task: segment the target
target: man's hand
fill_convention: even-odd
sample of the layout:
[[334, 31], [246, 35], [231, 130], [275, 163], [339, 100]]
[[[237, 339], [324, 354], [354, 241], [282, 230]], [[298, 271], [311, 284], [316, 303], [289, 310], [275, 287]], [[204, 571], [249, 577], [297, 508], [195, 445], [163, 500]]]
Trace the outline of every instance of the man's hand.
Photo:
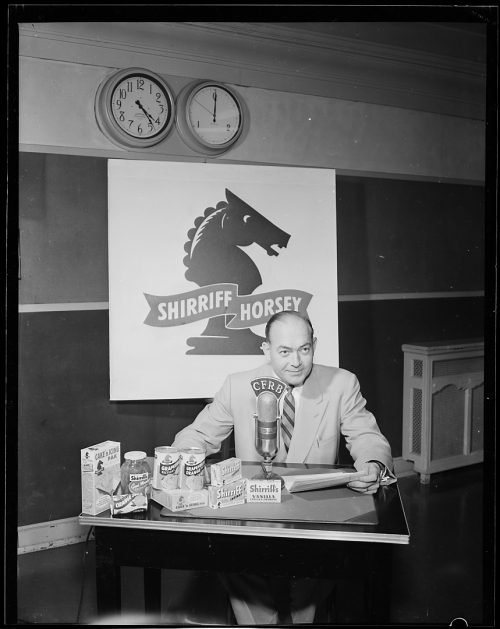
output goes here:
[[365, 472], [364, 475], [347, 484], [349, 488], [360, 493], [373, 494], [377, 491], [380, 485], [380, 468], [375, 462], [366, 462], [360, 467], [359, 472]]

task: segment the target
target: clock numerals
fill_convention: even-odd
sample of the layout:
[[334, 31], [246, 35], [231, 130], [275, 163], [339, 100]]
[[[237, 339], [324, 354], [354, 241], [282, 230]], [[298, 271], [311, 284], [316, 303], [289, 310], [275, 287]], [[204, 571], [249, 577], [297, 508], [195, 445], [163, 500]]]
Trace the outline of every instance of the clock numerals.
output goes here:
[[102, 131], [114, 142], [121, 146], [136, 148], [142, 148], [155, 145], [166, 137], [173, 123], [175, 106], [173, 96], [169, 87], [161, 77], [150, 71], [140, 68], [128, 68], [114, 73], [102, 82], [97, 91], [95, 102], [95, 111], [97, 122]]
[[122, 129], [134, 137], [151, 137], [158, 133], [168, 122], [169, 105], [167, 95], [152, 81], [148, 79], [138, 78], [133, 81], [126, 79], [115, 88], [113, 98], [113, 105], [115, 113], [115, 119]]

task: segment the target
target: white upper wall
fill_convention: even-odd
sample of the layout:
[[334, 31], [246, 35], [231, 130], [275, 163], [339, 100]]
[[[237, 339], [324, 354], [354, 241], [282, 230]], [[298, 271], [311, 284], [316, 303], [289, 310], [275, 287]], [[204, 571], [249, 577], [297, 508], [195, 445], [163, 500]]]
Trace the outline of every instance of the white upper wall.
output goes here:
[[[246, 103], [250, 120], [248, 131], [237, 145], [216, 161], [337, 168], [340, 172], [482, 183], [485, 169], [485, 68], [481, 52], [485, 37], [478, 29], [471, 31], [428, 25], [441, 39], [441, 46], [422, 45], [422, 24], [386, 29], [344, 24], [333, 33], [333, 25], [275, 25], [264, 23], [58, 23], [20, 24], [19, 56], [19, 137], [21, 150], [132, 158], [200, 161], [206, 159], [187, 148], [175, 130], [158, 146], [139, 152], [117, 148], [98, 129], [94, 114], [94, 97], [101, 80], [114, 70], [134, 66], [146, 67], [164, 76], [176, 96], [182, 87], [194, 79], [214, 79], [233, 84]], [[420, 47], [412, 47], [410, 33]], [[468, 46], [469, 54], [458, 52]]]

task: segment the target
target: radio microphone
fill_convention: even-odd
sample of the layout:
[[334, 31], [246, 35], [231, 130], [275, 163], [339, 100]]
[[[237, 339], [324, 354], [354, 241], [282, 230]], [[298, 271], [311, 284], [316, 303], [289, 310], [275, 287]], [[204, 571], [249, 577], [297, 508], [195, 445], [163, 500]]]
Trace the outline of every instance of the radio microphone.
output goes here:
[[280, 447], [279, 430], [278, 397], [269, 391], [262, 391], [257, 398], [257, 411], [255, 415], [255, 446], [258, 453], [266, 460], [272, 460], [276, 455]]

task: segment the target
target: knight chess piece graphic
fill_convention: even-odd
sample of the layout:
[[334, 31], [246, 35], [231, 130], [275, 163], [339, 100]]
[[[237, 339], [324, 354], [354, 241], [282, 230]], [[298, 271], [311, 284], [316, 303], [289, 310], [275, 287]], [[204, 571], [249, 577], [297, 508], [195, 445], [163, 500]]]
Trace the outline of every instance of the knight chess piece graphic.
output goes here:
[[[236, 283], [239, 295], [251, 295], [262, 283], [262, 277], [254, 261], [240, 247], [255, 243], [262, 247], [271, 256], [278, 256], [279, 252], [273, 247], [286, 248], [290, 235], [278, 227], [233, 193], [225, 189], [226, 201], [219, 201], [215, 207], [207, 207], [203, 216], [196, 217], [193, 228], [188, 231], [188, 240], [183, 247], [186, 252], [183, 262], [187, 269], [184, 277], [201, 287], [222, 283]], [[219, 315], [209, 319], [206, 327], [200, 337], [189, 337], [186, 342], [191, 348], [185, 353], [202, 355], [221, 354], [261, 354], [260, 348], [264, 338], [256, 334], [250, 328], [230, 329], [226, 326], [233, 316]]]

